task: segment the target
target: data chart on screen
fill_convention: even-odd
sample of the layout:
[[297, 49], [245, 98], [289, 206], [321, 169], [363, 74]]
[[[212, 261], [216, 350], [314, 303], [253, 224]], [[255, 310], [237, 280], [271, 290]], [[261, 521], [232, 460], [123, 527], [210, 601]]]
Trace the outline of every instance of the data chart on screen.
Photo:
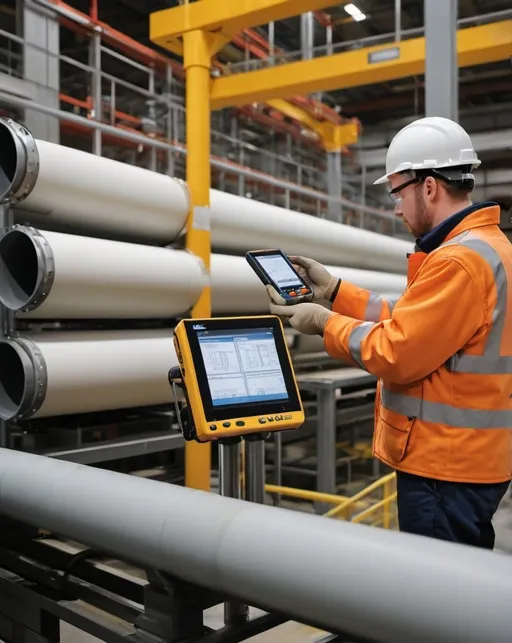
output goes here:
[[224, 331], [220, 332], [212, 331], [197, 334], [212, 400], [214, 406], [284, 400], [288, 399], [287, 389], [275, 343], [273, 330], [264, 328], [241, 331]]
[[279, 288], [287, 288], [291, 286], [302, 286], [303, 284], [293, 269], [281, 255], [277, 254], [273, 255], [265, 255], [257, 256], [256, 259], [263, 269]]

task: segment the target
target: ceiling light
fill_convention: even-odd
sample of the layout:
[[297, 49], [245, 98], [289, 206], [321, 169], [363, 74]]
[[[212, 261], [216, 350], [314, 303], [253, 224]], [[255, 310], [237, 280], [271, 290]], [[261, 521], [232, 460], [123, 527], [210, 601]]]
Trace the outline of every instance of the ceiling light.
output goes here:
[[355, 5], [351, 3], [345, 5], [344, 8], [347, 13], [352, 16], [361, 13], [360, 9]]
[[361, 21], [366, 19], [366, 15], [354, 4], [353, 3], [349, 3], [344, 6], [345, 11], [356, 21]]

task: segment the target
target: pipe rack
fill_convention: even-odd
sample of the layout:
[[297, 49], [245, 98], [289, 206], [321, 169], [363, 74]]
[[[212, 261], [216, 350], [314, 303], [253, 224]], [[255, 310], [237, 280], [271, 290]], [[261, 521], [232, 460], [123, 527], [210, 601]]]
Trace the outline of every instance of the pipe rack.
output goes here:
[[[67, 147], [33, 139], [28, 131], [15, 121], [0, 120], [0, 135], [5, 143], [0, 163], [5, 169], [9, 182], [0, 199], [17, 205], [17, 222], [65, 231], [70, 230], [159, 244], [171, 244], [187, 228], [189, 233], [205, 233], [199, 226], [211, 227], [211, 243], [215, 249], [241, 252], [266, 245], [270, 233], [274, 244], [291, 253], [313, 254], [319, 261], [405, 274], [407, 252], [412, 251], [412, 244], [399, 239], [303, 214], [214, 190], [208, 190], [208, 203], [196, 212], [202, 214], [203, 222], [195, 221], [193, 226], [188, 226], [187, 221], [191, 200], [188, 186], [181, 180]], [[208, 270], [208, 259], [202, 256], [203, 261]]]

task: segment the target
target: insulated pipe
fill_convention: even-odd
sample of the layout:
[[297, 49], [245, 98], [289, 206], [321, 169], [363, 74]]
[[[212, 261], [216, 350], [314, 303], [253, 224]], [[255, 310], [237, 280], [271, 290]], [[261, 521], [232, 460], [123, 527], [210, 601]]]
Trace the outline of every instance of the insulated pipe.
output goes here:
[[[198, 258], [187, 252], [115, 241], [38, 230], [20, 225], [0, 238], [0, 302], [10, 309], [22, 313], [23, 317], [40, 319], [93, 318], [172, 318], [189, 311], [196, 302], [202, 289], [209, 281]], [[213, 254], [211, 258], [212, 301], [214, 314], [268, 312], [268, 296], [260, 281], [243, 257]], [[360, 286], [381, 293], [401, 294], [406, 287], [406, 278], [400, 275], [328, 266], [332, 274]]]
[[410, 534], [402, 533], [219, 496], [214, 494], [22, 452], [0, 449], [0, 511], [8, 516], [73, 539], [108, 554], [133, 561], [146, 568], [156, 568], [188, 582], [217, 591], [260, 608], [272, 610], [329, 631], [345, 633], [345, 638], [384, 643], [482, 643], [509, 643], [512, 626], [512, 559], [505, 555]]
[[23, 316], [41, 319], [90, 318], [174, 318], [190, 310], [209, 281], [201, 261], [191, 253], [156, 247], [37, 230], [19, 225], [0, 238], [0, 302], [10, 309], [24, 312]]
[[[172, 329], [157, 330], [60, 332], [28, 333], [0, 340], [0, 419], [35, 418], [150, 406], [166, 405], [173, 400], [172, 390], [168, 382], [168, 370], [177, 364]], [[292, 351], [297, 342], [295, 333], [287, 329], [285, 333], [287, 344]], [[310, 352], [306, 348], [298, 352]]]
[[9, 202], [31, 211], [31, 218], [44, 226], [69, 226], [81, 230], [102, 230], [115, 236], [120, 234], [133, 235], [169, 243], [177, 237], [184, 227], [189, 206], [189, 196], [186, 184], [178, 179], [75, 149], [40, 140], [35, 140], [23, 126], [11, 120], [0, 119], [0, 176], [0, 202]]
[[[56, 144], [33, 139], [24, 127], [10, 120], [0, 119], [0, 202], [17, 203], [16, 221], [48, 229], [96, 234], [158, 244], [170, 244], [184, 230], [189, 206], [188, 190], [184, 183], [168, 176]], [[413, 244], [395, 238], [284, 209], [211, 189], [210, 194], [212, 241], [213, 249], [242, 251], [268, 246], [270, 240], [286, 252], [312, 256], [322, 262], [401, 273], [406, 272], [406, 253], [412, 251]]]
[[42, 334], [26, 334], [0, 341], [0, 418], [6, 420], [22, 417], [34, 418], [167, 404], [172, 401], [172, 390], [168, 382], [168, 370], [177, 365], [172, 329], [154, 330], [66, 332], [49, 331]]
[[211, 202], [212, 214], [212, 245], [218, 251], [228, 250], [245, 251], [258, 248], [278, 247], [288, 254], [301, 254], [325, 263], [397, 273], [405, 273], [407, 264], [406, 254], [413, 251], [413, 244], [396, 238], [300, 213], [230, 194], [212, 190]]
[[[264, 312], [268, 314], [269, 299], [265, 289], [261, 282], [244, 258], [226, 255], [213, 254], [211, 260], [212, 300], [212, 309], [216, 314], [231, 313], [243, 314], [248, 313]], [[406, 289], [406, 277], [400, 275], [331, 266], [325, 266], [333, 275], [362, 287], [375, 291], [379, 293], [398, 296]]]

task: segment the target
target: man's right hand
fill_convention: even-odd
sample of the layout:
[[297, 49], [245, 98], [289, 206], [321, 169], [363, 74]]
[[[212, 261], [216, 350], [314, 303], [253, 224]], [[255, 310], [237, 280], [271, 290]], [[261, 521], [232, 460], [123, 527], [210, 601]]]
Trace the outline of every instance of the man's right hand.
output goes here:
[[287, 256], [299, 274], [312, 288], [314, 297], [313, 301], [327, 300], [331, 301], [339, 283], [340, 279], [331, 275], [322, 264], [312, 259], [299, 256]]

